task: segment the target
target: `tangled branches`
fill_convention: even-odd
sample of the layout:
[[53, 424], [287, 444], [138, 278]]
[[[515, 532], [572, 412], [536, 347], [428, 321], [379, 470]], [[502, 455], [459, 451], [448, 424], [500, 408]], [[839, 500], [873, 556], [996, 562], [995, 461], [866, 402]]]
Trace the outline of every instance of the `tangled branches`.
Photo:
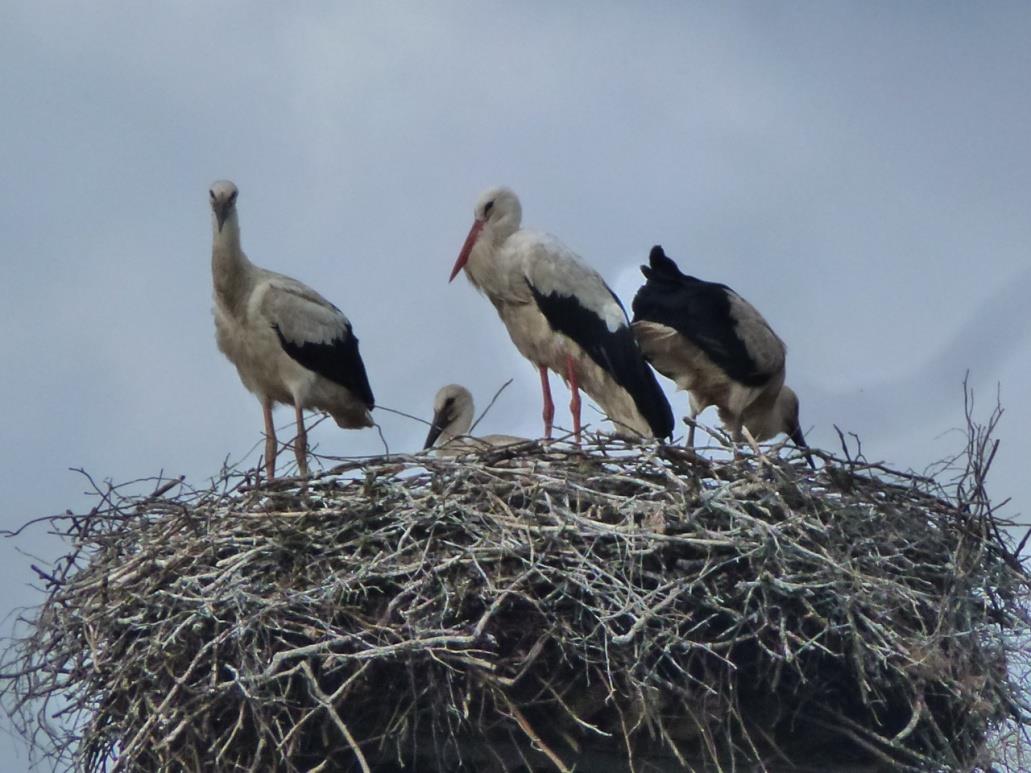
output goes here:
[[176, 483], [146, 497], [106, 488], [92, 513], [51, 519], [73, 548], [44, 578], [49, 596], [4, 657], [8, 708], [55, 766], [86, 770], [201, 771], [453, 770], [679, 769], [712, 766], [778, 769], [795, 762], [921, 770], [970, 767], [986, 759], [986, 737], [1001, 722], [1027, 723], [1025, 696], [1008, 672], [1016, 632], [1026, 631], [1026, 579], [993, 514], [948, 496], [928, 479], [876, 470], [852, 458], [833, 459], [817, 474], [794, 462], [758, 457], [718, 466], [673, 447], [627, 448], [605, 439], [585, 448], [527, 446], [452, 458], [390, 456], [343, 463], [303, 485], [289, 480], [261, 487], [228, 472], [211, 490], [191, 491]]

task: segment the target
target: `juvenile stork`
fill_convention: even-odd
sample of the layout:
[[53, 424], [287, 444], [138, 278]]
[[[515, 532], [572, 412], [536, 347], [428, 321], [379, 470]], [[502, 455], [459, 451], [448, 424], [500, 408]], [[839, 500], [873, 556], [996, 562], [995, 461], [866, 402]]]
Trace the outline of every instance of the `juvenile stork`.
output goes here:
[[538, 368], [541, 380], [545, 437], [551, 438], [554, 410], [547, 371], [559, 372], [571, 390], [570, 406], [577, 443], [580, 438], [580, 388], [595, 400], [614, 424], [619, 435], [667, 437], [673, 433], [672, 410], [635, 340], [623, 306], [599, 275], [557, 239], [547, 234], [521, 229], [521, 205], [515, 193], [506, 187], [495, 187], [482, 194], [474, 209], [474, 222], [451, 273], [449, 282], [464, 268], [469, 281], [492, 301], [518, 350]]
[[276, 402], [294, 406], [297, 430], [294, 446], [299, 473], [307, 477], [307, 438], [303, 418], [304, 408], [327, 411], [342, 428], [372, 427], [373, 396], [351, 324], [341, 311], [314, 290], [295, 279], [254, 266], [242, 251], [237, 206], [238, 189], [231, 181], [215, 181], [209, 192], [213, 218], [212, 264], [216, 339], [219, 348], [235, 366], [245, 387], [257, 396], [262, 405], [266, 436], [265, 463], [268, 480], [274, 477], [277, 446], [271, 408]]
[[434, 413], [430, 428], [423, 449], [435, 447], [450, 453], [462, 453], [494, 447], [526, 443], [526, 439], [507, 435], [493, 434], [476, 437], [466, 437], [471, 429], [475, 412], [473, 397], [466, 387], [456, 384], [448, 384], [440, 389], [435, 396], [433, 408]]
[[[692, 420], [709, 405], [717, 405], [721, 420], [736, 441], [741, 441], [744, 427], [755, 440], [765, 440], [784, 432], [805, 452], [811, 466], [815, 466], [799, 425], [799, 401], [793, 390], [784, 385], [786, 347], [758, 311], [730, 288], [722, 284], [707, 282], [681, 273], [675, 262], [666, 255], [660, 245], [651, 249], [648, 266], [640, 268], [647, 280], [637, 293], [632, 304], [634, 315], [632, 327], [645, 356], [657, 370], [689, 393]], [[687, 443], [693, 446], [694, 426], [692, 422]]]

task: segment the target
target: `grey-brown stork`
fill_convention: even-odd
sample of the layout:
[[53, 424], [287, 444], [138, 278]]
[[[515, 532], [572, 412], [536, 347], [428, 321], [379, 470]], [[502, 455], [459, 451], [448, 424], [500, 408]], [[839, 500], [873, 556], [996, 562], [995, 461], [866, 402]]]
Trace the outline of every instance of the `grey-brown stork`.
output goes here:
[[224, 180], [213, 183], [209, 192], [213, 218], [212, 264], [216, 339], [219, 348], [236, 367], [244, 386], [258, 397], [262, 405], [266, 439], [265, 462], [268, 479], [273, 479], [277, 446], [271, 408], [278, 402], [294, 406], [297, 435], [294, 445], [299, 474], [308, 476], [307, 439], [302, 410], [315, 409], [329, 413], [341, 428], [360, 428], [374, 425], [370, 413], [375, 403], [351, 324], [341, 311], [310, 287], [290, 277], [261, 268], [251, 263], [241, 248], [236, 185]]
[[[632, 327], [646, 359], [660, 372], [689, 393], [692, 420], [709, 405], [717, 406], [721, 420], [736, 441], [741, 441], [744, 427], [755, 440], [766, 440], [784, 432], [805, 453], [810, 464], [815, 467], [799, 424], [799, 401], [794, 391], [784, 384], [786, 347], [759, 312], [729, 287], [683, 274], [659, 245], [651, 249], [648, 266], [640, 267], [647, 281], [638, 291], [631, 305], [634, 313]], [[694, 424], [689, 429], [688, 444], [693, 446]]]
[[529, 442], [524, 438], [499, 434], [492, 434], [475, 437], [468, 437], [475, 414], [475, 407], [472, 395], [466, 387], [456, 384], [447, 384], [435, 394], [433, 409], [433, 418], [423, 449], [435, 448], [453, 454], [524, 443]]
[[563, 376], [570, 389], [573, 430], [579, 443], [581, 426], [579, 390], [587, 392], [601, 407], [621, 435], [666, 437], [672, 434], [673, 418], [669, 403], [634, 339], [624, 307], [602, 278], [554, 236], [520, 228], [522, 212], [516, 193], [505, 187], [495, 187], [481, 195], [474, 209], [474, 222], [451, 273], [449, 282], [463, 269], [473, 285], [492, 301], [518, 350], [538, 368], [541, 380], [545, 437], [551, 438], [554, 410], [548, 375], [549, 369]]

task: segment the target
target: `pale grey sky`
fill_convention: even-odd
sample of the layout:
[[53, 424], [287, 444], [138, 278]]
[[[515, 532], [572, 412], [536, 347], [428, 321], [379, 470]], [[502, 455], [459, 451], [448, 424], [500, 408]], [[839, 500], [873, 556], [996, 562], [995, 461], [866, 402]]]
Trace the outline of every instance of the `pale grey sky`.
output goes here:
[[[1025, 304], [1031, 292], [1031, 5], [1024, 3], [434, 3], [82, 3], [8, 0], [0, 9], [0, 240], [6, 276], [0, 286], [2, 528], [51, 512], [90, 507], [73, 466], [119, 482], [165, 471], [201, 483], [260, 441], [261, 410], [212, 343], [208, 184], [219, 177], [237, 181], [244, 248], [255, 262], [311, 283], [352, 318], [378, 403], [428, 417], [435, 389], [453, 380], [468, 385], [482, 406], [509, 376], [515, 379], [480, 430], [536, 436], [540, 431], [538, 381], [487, 302], [462, 279], [446, 283], [482, 189], [508, 184], [522, 197], [525, 225], [554, 233], [607, 277], [628, 306], [650, 246], [660, 242], [687, 272], [731, 285], [761, 310], [789, 345], [788, 379], [801, 397], [803, 425], [814, 445], [837, 446], [833, 424], [861, 435], [867, 455], [918, 470], [961, 445], [963, 373], [969, 368], [984, 418], [1000, 382], [1005, 413], [992, 491], [1013, 516], [1029, 509], [1022, 436], [1031, 418], [1031, 346]], [[375, 432], [343, 432], [326, 423], [312, 437], [327, 454], [366, 454], [382, 450]], [[27, 559], [3, 542], [7, 605], [33, 602]], [[393, 450], [415, 450], [425, 427], [384, 413], [378, 417]], [[26, 757], [4, 739], [0, 768], [18, 770]], [[53, 556], [54, 545], [33, 537], [19, 546]], [[668, 392], [678, 416], [687, 410], [686, 395]], [[558, 392], [559, 420], [567, 421], [565, 392]]]

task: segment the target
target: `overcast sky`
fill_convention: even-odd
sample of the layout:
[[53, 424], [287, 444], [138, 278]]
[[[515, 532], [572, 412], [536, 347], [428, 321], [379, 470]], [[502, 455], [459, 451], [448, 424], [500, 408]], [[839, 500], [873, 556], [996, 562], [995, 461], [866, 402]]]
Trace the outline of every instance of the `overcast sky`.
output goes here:
[[[554, 233], [601, 272], [629, 306], [650, 246], [659, 242], [687, 273], [728, 284], [757, 306], [789, 345], [788, 379], [801, 397], [803, 427], [816, 446], [837, 447], [834, 424], [861, 436], [867, 456], [918, 470], [962, 446], [962, 377], [969, 368], [982, 419], [989, 413], [998, 383], [1005, 411], [991, 492], [1014, 517], [1030, 508], [1023, 435], [1031, 419], [1031, 315], [1031, 5], [1024, 3], [432, 3], [250, 3], [71, 3], [7, 0], [0, 10], [0, 253], [0, 364], [2, 529], [43, 514], [92, 506], [71, 466], [117, 482], [167, 472], [202, 486], [227, 458], [243, 458], [261, 439], [261, 408], [214, 345], [211, 307], [209, 183], [227, 177], [238, 183], [243, 246], [254, 262], [305, 280], [343, 309], [355, 326], [377, 403], [428, 417], [435, 389], [453, 380], [468, 385], [482, 407], [507, 378], [515, 379], [478, 431], [537, 436], [541, 431], [538, 377], [512, 346], [491, 305], [462, 279], [446, 283], [479, 194], [490, 185], [509, 184], [522, 198], [525, 225]], [[343, 432], [328, 422], [311, 434], [321, 451], [336, 455], [377, 453], [383, 448], [375, 431]], [[5, 605], [34, 602], [27, 557], [2, 543]], [[380, 412], [390, 450], [416, 450], [426, 427]], [[3, 760], [17, 745], [1, 738], [0, 768], [17, 771], [26, 763]], [[54, 557], [54, 545], [32, 537], [18, 546]], [[557, 421], [568, 426], [567, 393], [556, 389]], [[667, 390], [678, 416], [687, 412], [687, 397]]]

